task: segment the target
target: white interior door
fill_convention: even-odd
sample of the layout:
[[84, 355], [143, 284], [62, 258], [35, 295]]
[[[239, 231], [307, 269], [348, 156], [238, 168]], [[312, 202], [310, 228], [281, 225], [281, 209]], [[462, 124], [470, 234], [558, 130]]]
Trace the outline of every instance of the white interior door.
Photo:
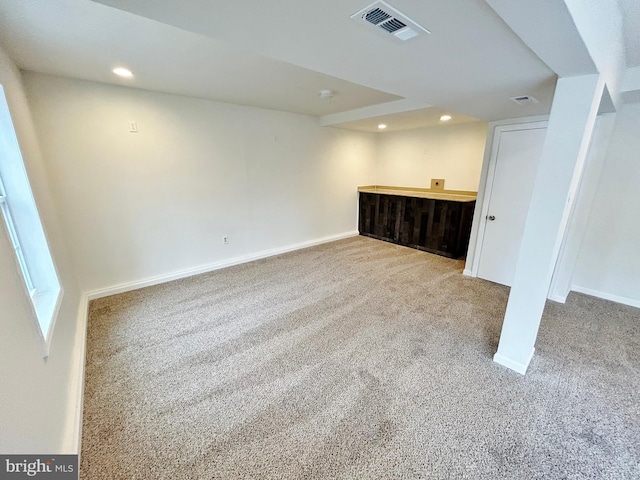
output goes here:
[[486, 186], [490, 190], [484, 222], [484, 233], [478, 267], [478, 277], [509, 286], [512, 282], [534, 182], [546, 132], [545, 126], [538, 124], [538, 128], [521, 126], [500, 130], [493, 141], [498, 143], [493, 150], [495, 154], [492, 182]]

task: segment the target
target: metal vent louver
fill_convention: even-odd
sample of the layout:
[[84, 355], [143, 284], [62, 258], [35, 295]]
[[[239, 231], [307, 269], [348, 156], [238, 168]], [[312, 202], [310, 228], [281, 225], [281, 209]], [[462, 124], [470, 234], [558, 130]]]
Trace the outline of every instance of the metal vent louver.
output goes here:
[[377, 25], [392, 17], [390, 15], [378, 8], [376, 8], [373, 10], [368, 12], [365, 16], [365, 20], [372, 24]]
[[523, 106], [528, 105], [535, 104], [539, 103], [538, 99], [530, 95], [520, 95], [522, 96], [511, 97], [510, 100], [511, 100], [517, 104]]
[[376, 30], [386, 35], [391, 34], [392, 38], [404, 41], [424, 33], [429, 34], [428, 30], [409, 19], [397, 10], [383, 1], [378, 1], [373, 4], [352, 15], [351, 18], [356, 21], [369, 27], [375, 27]]
[[393, 33], [407, 26], [402, 22], [401, 21], [396, 19], [397, 18], [393, 18], [390, 20], [380, 25], [380, 27], [386, 30], [391, 33]]

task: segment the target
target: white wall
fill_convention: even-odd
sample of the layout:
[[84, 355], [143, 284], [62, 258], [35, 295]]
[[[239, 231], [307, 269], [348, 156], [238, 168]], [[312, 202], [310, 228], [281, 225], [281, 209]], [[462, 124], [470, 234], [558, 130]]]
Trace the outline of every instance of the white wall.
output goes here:
[[445, 178], [445, 189], [458, 190], [477, 191], [482, 165], [488, 125], [483, 122], [441, 126], [396, 132], [378, 133], [378, 152], [375, 184], [428, 188], [432, 178]]
[[[93, 291], [153, 278], [259, 252], [355, 231], [357, 212], [357, 185], [372, 182], [375, 135], [318, 127], [317, 118], [31, 73], [24, 77], [51, 180], [51, 186], [83, 291]], [[140, 133], [129, 133], [128, 120], [136, 121]], [[222, 235], [229, 235], [230, 245], [222, 245]]]
[[572, 278], [572, 289], [633, 305], [640, 307], [640, 187], [640, 162], [637, 155], [640, 150], [640, 103], [623, 106], [617, 114], [612, 138], [610, 143], [589, 219]]
[[4, 223], [0, 227], [0, 381], [0, 453], [72, 453], [74, 438], [70, 435], [75, 419], [78, 382], [78, 346], [82, 341], [78, 328], [80, 293], [73, 273], [49, 191], [48, 181], [19, 72], [0, 47], [0, 82], [4, 89], [31, 186], [65, 293], [54, 332], [48, 359], [42, 358], [34, 319]]
[[592, 208], [595, 195], [600, 182], [600, 178], [612, 135], [616, 116], [615, 112], [598, 115], [584, 169], [572, 210], [570, 214], [565, 236], [562, 243], [558, 259], [556, 263], [548, 298], [564, 304], [572, 286], [572, 276]]

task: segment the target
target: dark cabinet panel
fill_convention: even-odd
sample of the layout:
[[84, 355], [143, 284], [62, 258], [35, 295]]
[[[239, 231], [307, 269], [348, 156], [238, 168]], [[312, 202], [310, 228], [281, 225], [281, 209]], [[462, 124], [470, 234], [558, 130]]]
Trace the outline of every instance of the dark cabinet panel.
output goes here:
[[475, 201], [463, 202], [360, 192], [359, 197], [359, 234], [454, 258], [465, 256], [467, 251]]

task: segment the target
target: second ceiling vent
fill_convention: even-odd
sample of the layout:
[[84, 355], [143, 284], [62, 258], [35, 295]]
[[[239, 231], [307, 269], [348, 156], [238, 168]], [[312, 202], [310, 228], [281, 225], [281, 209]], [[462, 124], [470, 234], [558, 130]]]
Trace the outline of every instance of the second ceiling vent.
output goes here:
[[390, 36], [399, 40], [404, 41], [422, 34], [430, 34], [428, 30], [414, 22], [392, 7], [383, 1], [378, 1], [352, 15], [351, 18], [360, 23], [373, 28], [382, 33]]

